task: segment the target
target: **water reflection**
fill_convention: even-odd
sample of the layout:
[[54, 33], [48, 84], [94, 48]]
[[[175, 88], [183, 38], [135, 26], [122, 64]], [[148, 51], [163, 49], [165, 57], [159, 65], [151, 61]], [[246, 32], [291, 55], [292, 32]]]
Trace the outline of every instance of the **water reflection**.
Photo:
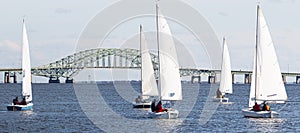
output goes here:
[[174, 132], [176, 128], [174, 128], [182, 124], [183, 120], [179, 118], [180, 119], [156, 119], [155, 118], [154, 123], [157, 123], [157, 127], [161, 128], [161, 130], [159, 131], [168, 132]]
[[246, 118], [249, 120], [249, 124], [253, 126], [256, 131], [265, 132], [278, 132], [282, 131], [283, 125], [285, 124], [286, 120], [285, 118]]
[[25, 111], [20, 111], [22, 115], [22, 116], [29, 117], [35, 116], [37, 113], [32, 110], [29, 110]]

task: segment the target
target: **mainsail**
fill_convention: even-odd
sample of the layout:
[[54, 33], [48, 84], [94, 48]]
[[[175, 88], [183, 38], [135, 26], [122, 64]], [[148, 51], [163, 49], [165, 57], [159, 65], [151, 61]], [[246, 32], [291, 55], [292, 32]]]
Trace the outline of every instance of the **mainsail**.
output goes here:
[[158, 96], [158, 92], [157, 85], [154, 73], [154, 71], [150, 54], [147, 44], [147, 42], [144, 34], [142, 30], [142, 26], [140, 26], [140, 38], [141, 56], [141, 71], [142, 89], [142, 95], [145, 96]]
[[282, 77], [277, 58], [275, 50], [269, 30], [265, 19], [259, 6], [257, 8], [257, 32], [255, 58], [252, 82], [251, 87], [249, 103], [249, 107], [253, 106], [255, 101], [259, 102], [266, 101], [279, 101], [281, 102], [287, 100], [287, 96], [283, 81], [282, 82]]
[[27, 33], [24, 19], [23, 22], [23, 39], [22, 44], [23, 42], [22, 55], [22, 72], [23, 76], [22, 85], [22, 96], [27, 98], [26, 101], [28, 102], [32, 101], [32, 95], [31, 78], [31, 68], [30, 61], [29, 46]]
[[160, 66], [159, 75], [159, 85], [161, 92], [161, 99], [164, 100], [182, 100], [182, 93], [180, 75], [179, 71], [179, 67], [176, 50], [173, 38], [169, 27], [167, 21], [157, 6], [157, 24], [159, 48], [159, 68]]
[[220, 90], [222, 93], [223, 96], [226, 93], [230, 93], [231, 95], [232, 91], [232, 79], [231, 68], [230, 57], [228, 49], [227, 43], [224, 37], [223, 40], [223, 51], [222, 58], [221, 75], [220, 86]]

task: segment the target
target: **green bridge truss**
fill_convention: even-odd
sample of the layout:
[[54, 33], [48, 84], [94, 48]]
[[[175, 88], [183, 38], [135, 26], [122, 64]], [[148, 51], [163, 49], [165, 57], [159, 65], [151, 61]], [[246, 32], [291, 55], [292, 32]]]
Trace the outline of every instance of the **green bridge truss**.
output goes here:
[[[107, 49], [97, 48], [99, 49], [92, 49], [78, 52], [56, 61], [48, 64], [36, 67], [32, 69], [32, 74], [39, 76], [59, 78], [61, 77], [66, 78], [72, 78], [82, 70], [86, 68], [108, 68], [131, 69], [140, 69], [141, 64], [140, 55], [140, 51], [135, 49], [117, 49], [113, 48]], [[180, 68], [180, 76], [188, 76], [199, 75], [202, 73], [212, 74], [218, 71], [210, 70], [202, 70], [194, 68]], [[158, 67], [158, 63], [157, 54], [150, 53], [152, 60], [153, 67], [156, 71]]]

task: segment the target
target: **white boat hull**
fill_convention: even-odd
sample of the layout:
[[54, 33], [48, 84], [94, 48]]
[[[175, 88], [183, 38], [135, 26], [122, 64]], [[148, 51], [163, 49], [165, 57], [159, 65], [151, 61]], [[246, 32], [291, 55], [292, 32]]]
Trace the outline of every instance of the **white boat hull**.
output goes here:
[[245, 108], [247, 109], [242, 109], [242, 112], [245, 117], [258, 118], [271, 118], [275, 117], [279, 115], [277, 112], [273, 111], [253, 111], [252, 108]]
[[168, 111], [166, 112], [151, 112], [151, 111], [149, 112], [150, 116], [150, 117], [154, 118], [165, 119], [174, 119], [178, 118], [179, 114], [179, 111], [174, 109], [168, 109]]
[[141, 102], [139, 103], [133, 102], [133, 107], [136, 108], [150, 108], [151, 106], [151, 102]]
[[7, 108], [8, 111], [21, 111], [32, 110], [33, 104], [34, 103], [29, 103], [26, 105], [15, 105], [11, 104], [13, 105], [8, 105]]
[[213, 100], [215, 102], [221, 102], [224, 103], [222, 102], [228, 103], [229, 102], [229, 98], [218, 98], [214, 97]]

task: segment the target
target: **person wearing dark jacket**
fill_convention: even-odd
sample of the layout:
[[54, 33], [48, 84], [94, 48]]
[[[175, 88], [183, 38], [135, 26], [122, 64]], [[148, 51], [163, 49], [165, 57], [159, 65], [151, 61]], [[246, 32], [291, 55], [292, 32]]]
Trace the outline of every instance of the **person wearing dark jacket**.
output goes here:
[[262, 111], [270, 111], [270, 107], [267, 102], [264, 102], [263, 105]]
[[18, 98], [17, 96], [14, 100], [13, 98], [13, 104], [15, 105], [19, 104]]
[[156, 105], [155, 107], [156, 102], [156, 98], [155, 100], [154, 98], [151, 104], [151, 111], [154, 112], [156, 111]]

